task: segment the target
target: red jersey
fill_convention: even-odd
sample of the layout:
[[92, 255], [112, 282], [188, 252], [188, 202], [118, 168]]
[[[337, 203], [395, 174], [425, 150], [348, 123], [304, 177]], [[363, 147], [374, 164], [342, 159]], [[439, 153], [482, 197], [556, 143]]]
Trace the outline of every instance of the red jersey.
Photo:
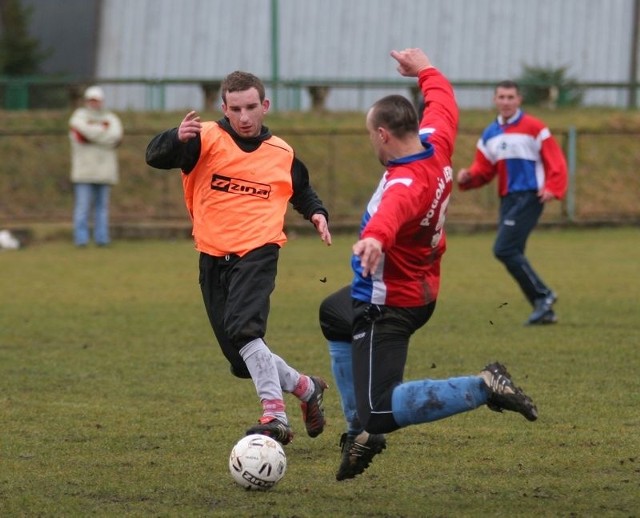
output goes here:
[[482, 186], [492, 180], [498, 174], [498, 192], [501, 197], [513, 192], [538, 191], [543, 188], [559, 199], [563, 198], [567, 189], [567, 165], [562, 150], [544, 123], [535, 117], [518, 110], [516, 114], [505, 122], [500, 116], [486, 128], [478, 141], [474, 160], [469, 169], [471, 176], [470, 181], [459, 186], [462, 191]]
[[420, 125], [420, 134], [424, 148], [422, 152], [390, 161], [378, 187], [368, 204], [362, 219], [360, 238], [372, 237], [382, 242], [383, 256], [377, 269], [371, 276], [363, 277], [359, 256], [352, 256], [353, 271], [352, 298], [377, 304], [401, 307], [419, 307], [436, 300], [440, 284], [440, 262], [446, 247], [444, 223], [453, 181], [452, 157], [458, 122], [458, 109], [450, 82], [436, 69], [430, 68], [419, 73], [418, 82], [425, 100], [425, 107]]

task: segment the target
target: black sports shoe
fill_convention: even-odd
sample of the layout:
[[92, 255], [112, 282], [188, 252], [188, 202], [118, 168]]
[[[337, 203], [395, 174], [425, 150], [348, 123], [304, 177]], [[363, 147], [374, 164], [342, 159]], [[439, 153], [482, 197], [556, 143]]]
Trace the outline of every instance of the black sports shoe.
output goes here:
[[536, 407], [530, 397], [525, 394], [522, 390], [513, 383], [510, 375], [504, 365], [496, 362], [486, 366], [480, 374], [490, 391], [487, 406], [494, 411], [501, 412], [504, 410], [508, 410], [520, 413], [529, 421], [535, 421], [538, 416]]
[[284, 445], [290, 443], [293, 439], [293, 433], [291, 429], [288, 425], [283, 423], [274, 417], [266, 416], [260, 419], [258, 424], [250, 428], [246, 431], [246, 435], [257, 434], [269, 436]]
[[329, 387], [322, 378], [311, 376], [311, 379], [315, 387], [314, 392], [308, 402], [301, 402], [301, 407], [303, 418], [307, 432], [310, 437], [314, 438], [322, 433], [326, 422], [324, 415], [323, 396], [323, 392]]
[[553, 305], [557, 300], [557, 296], [554, 292], [550, 292], [547, 296], [534, 300], [534, 309], [527, 320], [526, 325], [540, 325], [556, 323], [557, 322], [557, 318], [553, 309]]
[[340, 466], [335, 478], [339, 481], [353, 478], [362, 473], [366, 470], [375, 455], [381, 453], [386, 447], [386, 440], [384, 435], [380, 434], [368, 434], [368, 437], [364, 445], [356, 440], [360, 435], [356, 436], [345, 433], [341, 437], [340, 442], [342, 457]]

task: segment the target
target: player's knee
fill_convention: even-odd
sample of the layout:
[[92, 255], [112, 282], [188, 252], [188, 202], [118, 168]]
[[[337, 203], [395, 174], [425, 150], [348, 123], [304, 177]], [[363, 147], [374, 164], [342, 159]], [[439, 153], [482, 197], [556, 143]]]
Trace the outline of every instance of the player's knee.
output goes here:
[[501, 262], [504, 263], [508, 262], [510, 258], [514, 256], [514, 250], [505, 247], [497, 246], [493, 246], [493, 254], [496, 259]]
[[327, 315], [329, 311], [329, 309], [331, 305], [330, 301], [330, 297], [326, 297], [321, 303], [319, 307], [319, 317], [321, 322], [327, 319]]
[[344, 315], [340, 314], [336, 309], [332, 302], [326, 299], [321, 304], [319, 310], [319, 322], [321, 331], [325, 339], [332, 341], [351, 341], [351, 323], [345, 319]]
[[332, 339], [334, 332], [333, 328], [332, 323], [334, 319], [333, 317], [334, 313], [331, 309], [331, 304], [328, 299], [324, 299], [320, 305], [319, 310], [319, 322], [321, 330], [326, 339]]
[[252, 378], [245, 364], [243, 363], [241, 364], [235, 364], [237, 365], [231, 364], [230, 366], [230, 370], [233, 375], [239, 378], [246, 379]]

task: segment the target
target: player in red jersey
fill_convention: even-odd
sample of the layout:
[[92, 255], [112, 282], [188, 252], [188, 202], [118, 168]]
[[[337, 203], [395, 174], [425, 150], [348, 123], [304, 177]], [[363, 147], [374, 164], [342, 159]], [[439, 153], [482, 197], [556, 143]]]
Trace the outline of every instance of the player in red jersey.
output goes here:
[[526, 244], [529, 236], [537, 224], [546, 203], [564, 197], [567, 187], [567, 165], [561, 149], [549, 130], [543, 122], [521, 110], [522, 97], [517, 84], [512, 81], [502, 81], [496, 86], [494, 100], [498, 113], [497, 118], [486, 128], [478, 141], [475, 155], [472, 165], [458, 171], [457, 180], [461, 191], [484, 186], [497, 175], [500, 203], [498, 232], [493, 248], [494, 255], [505, 267], [534, 309], [525, 323], [529, 325], [550, 324], [558, 321], [552, 305], [557, 301], [557, 295], [536, 272], [525, 255]]
[[453, 181], [451, 162], [458, 121], [458, 110], [450, 82], [433, 65], [420, 48], [391, 52], [401, 75], [416, 77], [424, 98], [425, 107], [421, 122], [412, 104], [401, 95], [387, 96], [376, 102], [367, 113], [366, 125], [373, 149], [386, 170], [364, 213], [359, 239], [353, 246], [352, 266], [354, 273], [352, 284], [326, 298], [320, 308], [321, 329], [328, 340], [333, 372], [340, 394], [348, 430], [341, 438], [342, 458], [336, 478], [341, 480], [355, 477], [366, 469], [374, 456], [386, 447], [385, 434], [409, 425], [429, 422], [486, 405], [495, 411], [513, 410], [530, 420], [538, 418], [535, 405], [512, 381], [504, 366], [498, 363], [487, 365], [479, 374], [440, 380], [426, 379], [402, 382], [410, 336], [429, 320], [435, 308], [440, 282], [440, 262], [446, 247], [444, 223]]

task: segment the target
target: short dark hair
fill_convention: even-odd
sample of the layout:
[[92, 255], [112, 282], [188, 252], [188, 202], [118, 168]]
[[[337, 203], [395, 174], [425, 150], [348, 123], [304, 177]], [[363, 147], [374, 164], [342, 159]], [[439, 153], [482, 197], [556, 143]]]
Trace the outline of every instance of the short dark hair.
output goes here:
[[519, 84], [512, 80], [504, 80], [497, 83], [495, 90], [496, 92], [498, 88], [515, 89], [519, 94], [520, 91]]
[[265, 88], [263, 82], [255, 75], [247, 72], [239, 71], [234, 71], [224, 78], [221, 85], [221, 94], [223, 102], [226, 103], [226, 92], [240, 92], [248, 90], [253, 87], [257, 89], [261, 103], [265, 98]]
[[418, 134], [419, 126], [418, 116], [414, 106], [409, 100], [401, 95], [390, 95], [380, 99], [373, 104], [371, 109], [370, 120], [374, 127], [385, 127], [393, 135], [398, 138], [402, 138], [408, 134]]

